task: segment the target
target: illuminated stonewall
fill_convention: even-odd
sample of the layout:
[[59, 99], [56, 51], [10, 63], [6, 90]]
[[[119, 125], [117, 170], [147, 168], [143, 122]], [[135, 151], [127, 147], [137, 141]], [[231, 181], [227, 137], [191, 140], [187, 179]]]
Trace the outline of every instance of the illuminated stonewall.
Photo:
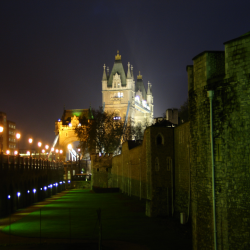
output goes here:
[[225, 43], [225, 51], [205, 51], [194, 57], [192, 66], [187, 66], [189, 101], [191, 145], [190, 149], [191, 165], [191, 202], [193, 237], [193, 249], [214, 249], [214, 237], [212, 184], [210, 128], [210, 107], [207, 90], [214, 90], [213, 107], [213, 136], [215, 159], [215, 189], [217, 240], [217, 249], [250, 249], [250, 225], [249, 221], [250, 215], [250, 174], [249, 170], [250, 158], [250, 80], [250, 31], [244, 35]]

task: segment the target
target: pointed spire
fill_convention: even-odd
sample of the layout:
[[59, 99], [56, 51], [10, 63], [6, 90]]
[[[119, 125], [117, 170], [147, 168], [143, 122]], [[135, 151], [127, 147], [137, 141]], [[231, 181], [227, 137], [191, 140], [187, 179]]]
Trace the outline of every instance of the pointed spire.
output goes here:
[[133, 67], [131, 64], [131, 75], [133, 80], [134, 80]]
[[142, 79], [142, 75], [140, 74], [140, 70], [139, 72], [139, 76], [138, 74], [137, 79]]
[[152, 94], [151, 91], [151, 85], [149, 81], [148, 80], [148, 84], [147, 95], [151, 95]]
[[107, 79], [109, 79], [109, 67], [107, 67]]
[[104, 69], [102, 80], [104, 81], [107, 80], [106, 72], [105, 67], [106, 69], [105, 63], [103, 67]]
[[131, 79], [132, 77], [131, 78], [130, 67], [130, 63], [128, 61], [128, 66], [127, 79]]
[[119, 50], [117, 50], [117, 55], [115, 56], [115, 60], [118, 61], [122, 60], [121, 59], [121, 55], [119, 55]]

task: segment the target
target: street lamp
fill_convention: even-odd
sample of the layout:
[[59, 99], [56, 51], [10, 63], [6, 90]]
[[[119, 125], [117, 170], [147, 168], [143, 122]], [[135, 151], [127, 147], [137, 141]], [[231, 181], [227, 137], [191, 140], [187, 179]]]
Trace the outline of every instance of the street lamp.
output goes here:
[[30, 137], [28, 141], [30, 144], [30, 158], [32, 155], [31, 144], [33, 143], [33, 139], [31, 138]]
[[[45, 149], [44, 150], [43, 148], [42, 153], [45, 154]], [[45, 158], [45, 157], [46, 156], [42, 157]]]
[[18, 151], [19, 155], [20, 154], [19, 149], [19, 139], [21, 138], [21, 134], [20, 133], [16, 133], [16, 136], [18, 147], [17, 146]]
[[[50, 145], [45, 145], [46, 152], [47, 150], [48, 152], [49, 146]], [[49, 155], [47, 152], [47, 160], [49, 156]]]
[[40, 157], [40, 148], [42, 145], [42, 143], [40, 142], [38, 142], [39, 152], [39, 159]]
[[[62, 155], [63, 151], [62, 149], [58, 152]], [[59, 156], [59, 161], [60, 159], [60, 154]]]
[[3, 145], [3, 139], [2, 134], [4, 129], [3, 126], [0, 126], [0, 133], [1, 137], [0, 135], [1, 141], [0, 139], [1, 149], [1, 155], [2, 153], [3, 147], [2, 143]]

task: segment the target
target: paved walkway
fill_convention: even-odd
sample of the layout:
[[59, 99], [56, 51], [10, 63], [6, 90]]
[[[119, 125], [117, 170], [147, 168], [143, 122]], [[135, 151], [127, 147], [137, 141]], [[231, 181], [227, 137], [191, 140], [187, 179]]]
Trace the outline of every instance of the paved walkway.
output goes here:
[[[108, 219], [109, 223], [113, 228], [113, 224], [115, 222], [119, 231], [119, 235], [122, 235], [121, 239], [127, 240], [126, 233], [129, 232], [127, 237], [133, 239], [133, 243], [125, 241], [116, 241], [117, 237], [113, 236], [113, 240], [102, 240], [102, 250], [123, 250], [127, 249], [132, 250], [141, 250], [160, 249], [179, 250], [183, 249], [187, 250], [191, 250], [191, 231], [189, 226], [185, 225], [180, 225], [179, 222], [171, 218], [157, 219], [149, 218], [144, 216], [142, 210], [142, 204], [122, 194], [116, 194], [116, 196], [98, 196], [97, 202], [103, 198], [103, 208], [109, 208], [107, 203], [111, 202], [110, 206], [114, 207], [117, 202], [123, 205], [124, 209], [119, 216], [124, 215], [131, 221], [136, 221], [138, 228], [131, 228], [131, 233], [120, 223], [126, 224], [123, 217], [121, 221], [119, 218], [112, 214], [114, 221]], [[9, 225], [10, 221], [12, 223], [16, 222], [25, 216], [53, 202], [55, 202], [47, 207], [63, 203], [65, 201], [74, 207], [84, 200], [75, 201], [80, 196], [74, 196], [73, 202], [68, 200], [71, 195], [78, 195], [76, 191], [72, 190], [72, 192], [64, 191], [53, 196], [42, 202], [37, 203], [27, 208], [19, 210], [14, 214], [9, 217], [0, 220], [0, 250], [4, 245], [4, 249], [9, 250], [20, 249], [53, 250], [57, 249], [64, 250], [74, 248], [74, 250], [79, 249], [98, 250], [98, 242], [93, 240], [73, 239], [64, 238], [60, 239], [56, 238], [32, 238], [16, 236], [15, 235], [2, 232], [3, 228]], [[92, 198], [93, 197], [97, 197], [98, 194], [94, 194], [86, 193], [86, 191], [79, 191], [81, 192], [85, 192], [84, 201], [89, 205]], [[100, 205], [93, 203], [92, 208]], [[81, 204], [81, 208], [85, 211], [89, 207], [83, 208]], [[135, 225], [129, 223], [127, 225]], [[125, 211], [130, 211], [129, 214]], [[130, 237], [132, 232], [132, 238]]]
[[[98, 243], [95, 241], [88, 241], [73, 239], [65, 239], [33, 238], [21, 237], [6, 233], [2, 232], [3, 228], [19, 220], [25, 216], [47, 205], [68, 193], [70, 191], [64, 191], [42, 201], [26, 208], [18, 210], [17, 212], [8, 217], [0, 219], [0, 250], [2, 246], [7, 250], [31, 250], [35, 249], [42, 250], [53, 250], [58, 249], [62, 250], [67, 249], [74, 248], [74, 250], [81, 249], [81, 250], [85, 249], [94, 250], [98, 249]], [[127, 242], [115, 241], [102, 241], [102, 250], [125, 250], [129, 249], [134, 250], [149, 250], [148, 247], [132, 243]]]

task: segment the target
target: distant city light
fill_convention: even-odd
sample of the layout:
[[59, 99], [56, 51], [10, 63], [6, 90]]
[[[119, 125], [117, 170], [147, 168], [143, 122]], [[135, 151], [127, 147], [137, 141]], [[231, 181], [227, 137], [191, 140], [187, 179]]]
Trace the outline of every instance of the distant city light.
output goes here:
[[20, 197], [21, 193], [19, 192], [17, 192], [17, 196]]
[[33, 193], [35, 194], [36, 193], [36, 189], [33, 189]]
[[70, 183], [70, 180], [68, 180], [68, 183]]
[[9, 195], [6, 197], [9, 199], [12, 197]]
[[30, 193], [29, 189], [27, 192], [28, 193]]
[[45, 192], [47, 189], [47, 187], [45, 185], [44, 188]]
[[59, 122], [62, 120], [58, 119], [58, 123]]
[[72, 127], [72, 125], [73, 124], [69, 123], [69, 127]]

